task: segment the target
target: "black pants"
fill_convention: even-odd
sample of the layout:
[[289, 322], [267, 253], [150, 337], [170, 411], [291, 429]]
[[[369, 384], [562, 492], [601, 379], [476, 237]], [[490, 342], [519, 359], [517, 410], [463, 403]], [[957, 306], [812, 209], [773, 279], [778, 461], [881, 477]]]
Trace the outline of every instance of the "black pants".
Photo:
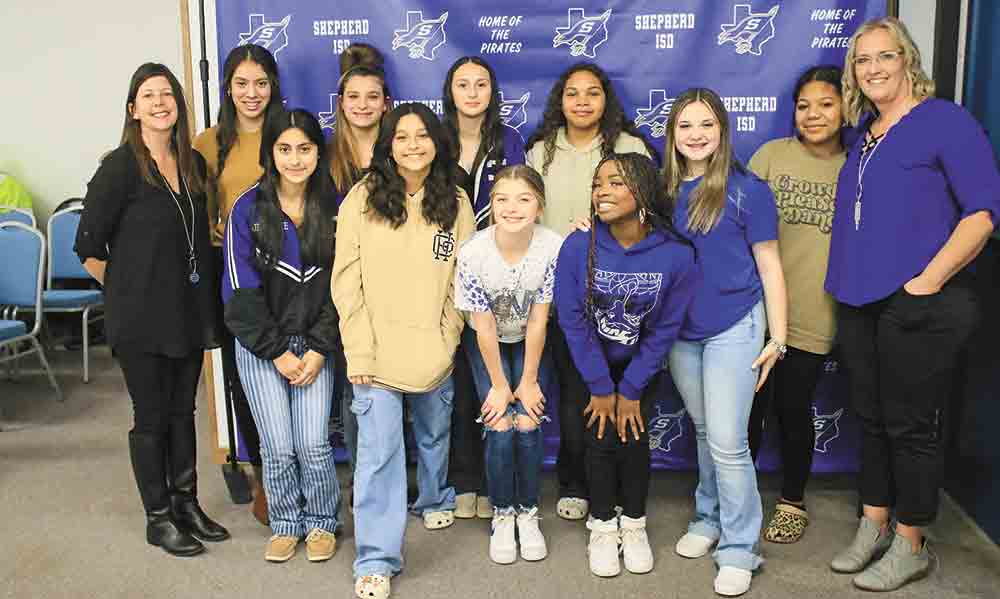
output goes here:
[[[223, 380], [227, 396], [231, 397], [238, 431], [240, 436], [244, 441], [250, 463], [255, 466], [261, 466], [260, 443], [260, 437], [241, 383], [235, 361], [235, 339], [224, 323], [220, 323], [221, 339], [221, 354], [223, 370]], [[216, 272], [224, 273], [223, 261], [221, 248], [215, 248], [214, 256], [218, 261], [216, 265]], [[220, 305], [218, 312], [219, 318], [223, 318], [224, 308]], [[216, 295], [221, 299], [221, 287]], [[225, 414], [221, 414], [219, 418], [225, 418]], [[219, 282], [221, 286], [221, 276]]]
[[456, 494], [475, 492], [485, 495], [485, 484], [483, 426], [475, 421], [480, 415], [482, 402], [477, 394], [466, 354], [461, 342], [456, 351], [453, 374], [454, 395], [453, 402], [448, 483], [455, 488]]
[[555, 311], [549, 318], [547, 330], [546, 343], [551, 349], [559, 386], [559, 408], [560, 442], [557, 460], [557, 469], [560, 497], [588, 498], [589, 494], [585, 461], [585, 420], [582, 412], [589, 400], [590, 394], [573, 361], [564, 334], [558, 325]]
[[979, 319], [978, 301], [960, 273], [937, 294], [914, 297], [901, 289], [888, 298], [860, 307], [838, 305], [838, 322], [843, 364], [849, 373], [853, 404], [862, 425], [862, 448], [860, 482], [861, 502], [868, 506], [894, 508], [899, 522], [911, 526], [924, 526], [934, 521], [938, 508], [938, 495], [943, 473], [942, 411], [952, 399], [953, 382], [959, 355]]
[[806, 485], [811, 471], [815, 441], [815, 433], [812, 410], [814, 393], [823, 371], [826, 356], [788, 347], [786, 357], [775, 365], [766, 383], [755, 396], [749, 423], [749, 439], [752, 456], [756, 463], [766, 424], [779, 434], [783, 473], [782, 497], [790, 501], [803, 502]]
[[[640, 400], [642, 419], [647, 430], [636, 440], [630, 428], [625, 442], [621, 441], [613, 422], [606, 422], [603, 439], [598, 439], [599, 424], [595, 422], [584, 434], [586, 450], [584, 460], [587, 476], [590, 483], [590, 512], [593, 517], [602, 520], [613, 518], [615, 506], [622, 506], [625, 517], [638, 518], [645, 516], [650, 483], [650, 455], [648, 429], [650, 418], [662, 375], [658, 373], [648, 384]], [[576, 396], [577, 409], [582, 413], [590, 399], [589, 393], [585, 396]], [[623, 369], [612, 368], [611, 377], [617, 382], [621, 380]]]
[[176, 358], [144, 353], [124, 346], [115, 349], [133, 405], [134, 413], [133, 432], [151, 435], [166, 435], [173, 421], [180, 421], [184, 426], [188, 426], [187, 421], [193, 423], [198, 382], [202, 366], [203, 352], [199, 350], [186, 357]]

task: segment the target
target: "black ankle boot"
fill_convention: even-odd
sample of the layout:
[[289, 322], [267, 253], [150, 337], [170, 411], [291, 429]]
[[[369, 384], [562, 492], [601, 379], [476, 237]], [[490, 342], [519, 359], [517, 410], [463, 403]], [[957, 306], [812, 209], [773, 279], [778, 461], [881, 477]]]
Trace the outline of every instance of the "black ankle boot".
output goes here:
[[152, 545], [160, 547], [172, 555], [183, 556], [195, 555], [204, 551], [204, 546], [196, 539], [179, 527], [172, 517], [167, 491], [164, 454], [165, 445], [163, 436], [153, 434], [129, 432], [130, 453], [134, 474], [147, 517], [147, 541]]
[[193, 418], [171, 418], [169, 434], [168, 470], [170, 505], [173, 517], [180, 527], [201, 541], [212, 542], [222, 541], [230, 538], [229, 532], [206, 515], [198, 503], [196, 480], [196, 439]]

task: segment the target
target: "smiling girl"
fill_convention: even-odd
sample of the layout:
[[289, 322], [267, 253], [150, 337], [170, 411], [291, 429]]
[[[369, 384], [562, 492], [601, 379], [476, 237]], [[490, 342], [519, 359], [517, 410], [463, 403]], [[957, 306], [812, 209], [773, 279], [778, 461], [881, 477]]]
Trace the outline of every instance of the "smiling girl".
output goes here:
[[[224, 61], [222, 88], [226, 91], [218, 113], [218, 123], [197, 136], [192, 144], [205, 160], [208, 168], [207, 205], [210, 233], [215, 251], [213, 255], [218, 272], [223, 270], [222, 236], [230, 210], [238, 197], [257, 182], [263, 173], [259, 162], [262, 126], [267, 115], [275, 108], [281, 109], [281, 94], [277, 65], [271, 53], [263, 47], [251, 44], [234, 48]], [[234, 339], [226, 327], [220, 326], [223, 335], [221, 353], [225, 387], [232, 397], [237, 426], [255, 474], [254, 479], [252, 513], [265, 526], [268, 522], [266, 494], [264, 489], [259, 435], [239, 377], [235, 360]], [[221, 278], [212, 282], [218, 288], [215, 297], [221, 298]], [[223, 313], [220, 305], [219, 316]]]
[[767, 182], [775, 195], [779, 218], [780, 256], [788, 287], [788, 351], [785, 359], [774, 367], [770, 380], [756, 396], [750, 422], [750, 443], [752, 455], [756, 457], [765, 425], [765, 414], [775, 416], [774, 427], [780, 439], [783, 485], [774, 513], [764, 535], [769, 542], [792, 543], [800, 539], [809, 520], [803, 497], [811, 469], [815, 438], [813, 423], [812, 398], [832, 346], [835, 333], [835, 301], [823, 288], [829, 252], [837, 178], [846, 156], [841, 140], [842, 124], [841, 69], [835, 66], [817, 66], [806, 71], [798, 80], [793, 92], [796, 135], [771, 141], [763, 145], [752, 157], [749, 165], [752, 171]]
[[[563, 236], [569, 233], [574, 222], [589, 214], [590, 182], [597, 164], [609, 153], [634, 152], [649, 156], [656, 154], [628, 119], [607, 74], [595, 64], [582, 62], [569, 67], [552, 87], [547, 100], [542, 123], [527, 142], [528, 152], [526, 162], [542, 175], [548, 190], [547, 206], [542, 223]], [[556, 512], [566, 519], [584, 519], [589, 510], [587, 481], [584, 466], [584, 430], [582, 414], [569, 408], [572, 402], [559, 401], [560, 445], [557, 465], [560, 494]], [[560, 397], [586, 395], [586, 386], [576, 376], [563, 334], [552, 318], [549, 337], [559, 377]]]
[[515, 522], [523, 560], [538, 561], [547, 556], [547, 546], [538, 526], [539, 478], [543, 454], [541, 423], [552, 374], [547, 354], [543, 354], [549, 310], [553, 295], [555, 261], [563, 238], [537, 223], [545, 207], [544, 182], [532, 168], [520, 165], [501, 169], [491, 190], [493, 225], [475, 235], [460, 250], [456, 278], [456, 307], [467, 312], [470, 326], [463, 332], [463, 344], [471, 365], [486, 436], [485, 460], [489, 495], [494, 509], [490, 547], [490, 559], [503, 565], [516, 560]]
[[654, 162], [642, 154], [627, 153], [608, 155], [594, 172], [589, 232], [577, 231], [568, 236], [559, 254], [555, 285], [559, 324], [568, 342], [576, 375], [586, 383], [585, 393], [560, 398], [577, 412], [588, 416], [584, 465], [590, 482], [589, 562], [592, 573], [603, 578], [620, 573], [619, 545], [628, 571], [643, 574], [653, 569], [653, 557], [646, 531], [646, 506], [650, 477], [649, 437], [646, 428], [654, 402], [662, 365], [677, 336], [696, 288], [697, 276], [691, 244], [678, 235], [672, 223], [670, 205]]
[[[699, 483], [695, 493], [696, 515], [675, 549], [683, 557], [698, 558], [718, 544], [714, 557], [719, 567], [714, 586], [716, 593], [735, 597], [749, 590], [752, 572], [762, 561], [756, 550], [762, 519], [761, 502], [748, 444], [748, 421], [755, 391], [763, 384], [774, 364], [786, 351], [786, 295], [777, 242], [777, 215], [773, 195], [766, 185], [743, 168], [733, 155], [728, 116], [720, 97], [710, 89], [693, 88], [677, 97], [668, 120], [664, 172], [667, 193], [676, 201], [673, 217], [680, 231], [694, 243], [702, 276], [679, 338], [669, 355], [669, 370], [695, 427], [698, 451]], [[771, 340], [764, 345], [765, 330], [770, 330]]]
[[251, 409], [261, 435], [264, 476], [272, 534], [265, 552], [266, 561], [285, 562], [294, 555], [298, 542], [304, 537], [309, 561], [326, 561], [336, 550], [335, 532], [338, 526], [339, 487], [327, 431], [333, 393], [334, 364], [330, 357], [338, 343], [337, 314], [328, 292], [333, 261], [334, 209], [326, 170], [325, 141], [317, 119], [303, 109], [271, 114], [263, 127], [261, 160], [265, 173], [260, 182], [240, 196], [232, 209], [226, 231], [226, 275], [223, 281], [226, 323], [236, 338], [236, 360]]
[[[409, 404], [417, 450], [419, 495], [411, 508], [430, 530], [452, 525], [455, 493], [446, 483], [453, 393], [451, 377], [455, 352], [464, 323], [454, 304], [454, 274], [458, 246], [475, 231], [470, 201], [455, 183], [451, 147], [437, 118], [425, 105], [406, 102], [386, 115], [375, 146], [370, 173], [351, 190], [339, 211], [332, 294], [339, 312], [349, 379], [355, 395], [350, 408], [358, 420], [358, 454], [355, 469], [354, 508], [357, 555], [354, 565], [355, 591], [362, 599], [383, 599], [390, 594], [390, 578], [403, 568], [402, 546], [406, 523], [406, 471], [403, 438], [403, 403]], [[420, 281], [419, 286], [401, 295], [400, 281]]]

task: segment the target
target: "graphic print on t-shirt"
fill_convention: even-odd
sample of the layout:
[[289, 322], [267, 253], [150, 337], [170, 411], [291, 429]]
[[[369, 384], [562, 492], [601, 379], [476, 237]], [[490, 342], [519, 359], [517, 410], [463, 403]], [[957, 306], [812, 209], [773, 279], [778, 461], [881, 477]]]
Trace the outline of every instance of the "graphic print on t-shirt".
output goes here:
[[825, 234], [830, 234], [832, 227], [836, 184], [801, 179], [783, 174], [776, 177], [771, 183], [780, 218], [787, 224], [813, 225]]
[[642, 319], [654, 308], [662, 283], [663, 273], [621, 273], [595, 269], [594, 278], [593, 311], [599, 333], [607, 339], [626, 345], [634, 345], [638, 340]]
[[503, 330], [516, 329], [519, 323], [527, 320], [531, 308], [535, 301], [537, 289], [528, 289], [518, 288], [516, 289], [505, 289], [488, 291], [488, 296], [492, 298], [490, 308], [496, 318], [498, 329]]

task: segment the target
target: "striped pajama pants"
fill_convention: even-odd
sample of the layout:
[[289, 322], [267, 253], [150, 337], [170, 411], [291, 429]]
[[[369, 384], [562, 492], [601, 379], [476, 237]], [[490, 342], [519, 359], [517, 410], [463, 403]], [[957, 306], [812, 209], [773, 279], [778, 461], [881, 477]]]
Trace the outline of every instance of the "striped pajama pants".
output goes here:
[[[268, 513], [273, 534], [302, 538], [315, 528], [334, 533], [338, 525], [339, 487], [332, 450], [328, 435], [328, 423], [331, 411], [334, 376], [334, 363], [328, 358], [316, 380], [307, 387], [294, 386], [281, 374], [270, 360], [259, 359], [236, 340], [236, 362], [252, 414], [260, 433], [264, 477], [263, 484], [268, 498]], [[306, 349], [301, 337], [292, 337], [288, 350], [301, 358]]]

